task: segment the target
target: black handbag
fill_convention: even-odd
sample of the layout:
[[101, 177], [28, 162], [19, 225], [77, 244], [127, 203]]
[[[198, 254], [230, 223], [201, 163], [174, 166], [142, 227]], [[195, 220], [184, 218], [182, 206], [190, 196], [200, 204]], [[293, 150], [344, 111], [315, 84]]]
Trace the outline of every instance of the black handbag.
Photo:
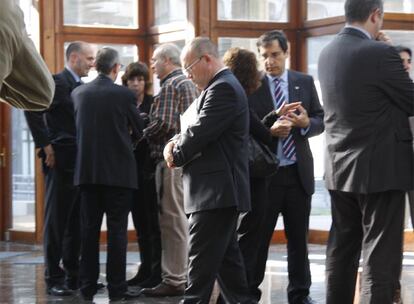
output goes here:
[[268, 146], [256, 140], [251, 136], [249, 136], [248, 147], [248, 154], [249, 163], [250, 177], [257, 178], [263, 178], [271, 176], [277, 172], [279, 165], [279, 161], [276, 155], [272, 152]]

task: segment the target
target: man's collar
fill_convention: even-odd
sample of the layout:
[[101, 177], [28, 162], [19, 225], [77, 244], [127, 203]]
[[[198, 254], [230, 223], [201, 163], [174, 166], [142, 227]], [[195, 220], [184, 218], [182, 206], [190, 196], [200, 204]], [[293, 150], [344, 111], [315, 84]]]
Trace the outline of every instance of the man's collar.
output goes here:
[[175, 69], [169, 73], [166, 77], [161, 80], [160, 81], [160, 85], [162, 86], [165, 82], [168, 79], [174, 76], [178, 75], [183, 74], [182, 69], [180, 68], [176, 68], [178, 69]]
[[69, 66], [65, 66], [65, 67], [70, 73], [74, 79], [76, 83], [80, 82], [81, 80], [81, 79]]
[[273, 82], [276, 79], [283, 81], [281, 82], [286, 82], [287, 84], [288, 80], [288, 72], [286, 68], [283, 73], [282, 72], [281, 76], [272, 76], [268, 74], [266, 74], [267, 78], [268, 78], [269, 82]]
[[345, 28], [351, 28], [359, 31], [366, 35], [369, 39], [373, 39], [370, 33], [361, 27], [356, 26], [348, 24], [347, 25], [346, 23]]

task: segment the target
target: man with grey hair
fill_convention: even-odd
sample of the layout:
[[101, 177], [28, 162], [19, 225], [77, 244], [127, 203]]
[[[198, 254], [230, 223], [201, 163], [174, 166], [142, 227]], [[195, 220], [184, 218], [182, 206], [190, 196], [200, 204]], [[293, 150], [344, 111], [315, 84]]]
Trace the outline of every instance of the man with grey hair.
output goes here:
[[14, 0], [1, 0], [0, 22], [0, 101], [5, 102], [17, 108], [28, 110], [43, 110], [47, 108], [52, 101], [54, 90], [54, 84], [50, 73], [46, 65], [28, 35], [25, 28], [23, 13]]
[[181, 169], [168, 170], [164, 161], [162, 152], [165, 145], [171, 137], [180, 132], [180, 116], [196, 98], [198, 94], [197, 90], [193, 83], [184, 76], [181, 69], [180, 56], [180, 50], [173, 44], [162, 44], [154, 51], [151, 61], [151, 67], [161, 82], [160, 92], [155, 96], [149, 117], [150, 122], [144, 133], [150, 145], [151, 155], [156, 161], [156, 184], [160, 210], [159, 220], [160, 224], [162, 253], [161, 260], [162, 282], [153, 288], [146, 288], [142, 290], [143, 294], [155, 297], [183, 295], [187, 280], [186, 276], [188, 255], [188, 224], [183, 205], [183, 197]]
[[380, 31], [382, 26], [384, 13], [382, 0], [346, 0], [345, 5], [346, 26], [321, 53], [319, 60], [319, 76], [324, 104], [326, 137], [325, 181], [331, 197], [332, 223], [327, 248], [326, 270], [327, 304], [352, 304], [354, 299], [355, 286], [360, 257], [362, 251], [362, 265], [360, 303], [369, 304], [389, 304], [393, 302], [394, 292], [398, 284], [402, 255], [404, 204], [405, 192], [414, 189], [412, 138], [408, 123], [408, 117], [414, 115], [414, 85], [404, 68], [400, 58], [394, 47], [384, 42], [388, 40]]
[[181, 134], [169, 142], [164, 149], [164, 158], [172, 171], [177, 167], [183, 167], [184, 197], [185, 212], [189, 215], [189, 258], [188, 283], [182, 304], [208, 304], [216, 278], [217, 279], [226, 303], [256, 303], [249, 291], [242, 256], [237, 242], [236, 229], [239, 212], [250, 211], [249, 171], [248, 173], [247, 146], [249, 127], [249, 112], [247, 98], [241, 85], [232, 73], [224, 66], [219, 57], [216, 45], [207, 38], [198, 37], [189, 42], [182, 51], [181, 57], [187, 77], [191, 79], [202, 92], [195, 104], [196, 117]]
[[139, 140], [142, 132], [143, 122], [136, 107], [136, 99], [134, 94], [125, 87], [114, 84], [121, 66], [117, 51], [111, 48], [103, 48], [97, 53], [96, 68], [99, 74], [92, 82], [79, 87], [72, 92], [72, 96], [74, 104], [78, 151], [75, 168], [74, 184], [80, 188], [81, 234], [82, 243], [80, 267], [80, 291], [83, 298], [88, 301], [92, 300], [97, 291], [97, 282], [99, 275], [99, 238], [103, 215], [107, 214], [108, 254], [106, 269], [109, 297], [111, 301], [121, 300], [139, 296], [127, 290], [126, 273], [127, 227], [128, 219], [133, 192], [137, 187], [136, 163], [133, 151], [134, 141]]
[[[45, 277], [48, 293], [57, 296], [70, 295], [71, 291], [78, 288], [78, 279], [80, 240], [79, 205], [79, 195], [78, 190], [73, 184], [73, 178], [76, 154], [76, 133], [73, 104], [70, 94], [74, 88], [82, 84], [81, 77], [87, 76], [89, 71], [94, 65], [94, 50], [89, 44], [81, 41], [76, 41], [69, 44], [66, 51], [66, 65], [63, 71], [53, 76], [56, 88], [52, 103], [47, 111], [39, 112], [24, 112], [36, 146], [39, 150], [38, 155], [42, 161], [46, 192], [45, 197], [44, 226], [43, 240], [45, 256]], [[63, 269], [59, 266], [62, 259]]]

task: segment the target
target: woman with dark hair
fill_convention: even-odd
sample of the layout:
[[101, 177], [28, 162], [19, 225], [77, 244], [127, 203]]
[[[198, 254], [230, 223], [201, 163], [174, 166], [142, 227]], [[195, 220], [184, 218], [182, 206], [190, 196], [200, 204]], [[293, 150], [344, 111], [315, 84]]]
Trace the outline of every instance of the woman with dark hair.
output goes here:
[[[262, 262], [267, 260], [269, 241], [271, 235], [266, 235], [266, 225], [265, 221], [269, 203], [268, 192], [270, 177], [259, 178], [250, 176], [251, 204], [251, 211], [242, 215], [238, 229], [239, 245], [244, 260], [249, 289], [254, 298], [259, 301], [261, 294], [259, 287], [264, 277], [266, 264]], [[250, 113], [250, 134], [255, 140], [267, 145], [272, 151], [276, 151], [276, 144], [273, 138], [274, 126], [267, 121], [274, 115], [281, 116], [296, 109], [298, 103], [292, 103], [281, 107], [277, 112], [273, 111], [264, 117], [262, 122], [250, 105], [258, 96], [254, 94], [261, 85], [261, 80], [262, 76], [258, 69], [258, 63], [255, 54], [248, 50], [240, 48], [231, 48], [223, 55], [223, 62], [233, 73], [239, 81], [244, 89], [248, 98]]]
[[[139, 142], [135, 151], [135, 156], [137, 165], [138, 181], [138, 190], [134, 193], [134, 197], [131, 209], [132, 216], [137, 235], [140, 254], [141, 264], [136, 275], [128, 281], [128, 286], [136, 286], [149, 288], [158, 285], [161, 281], [161, 248], [160, 231], [158, 217], [158, 209], [154, 175], [155, 171], [155, 165], [150, 156], [148, 144], [145, 139]], [[147, 92], [150, 85], [148, 68], [144, 63], [138, 62], [133, 62], [127, 66], [125, 73], [122, 77], [122, 83], [136, 94], [137, 106], [145, 121], [150, 110], [153, 99]]]
[[[265, 207], [268, 201], [268, 192], [269, 178], [256, 178], [250, 177], [251, 203], [251, 211], [243, 215], [238, 228], [239, 244], [244, 260], [249, 288], [253, 295], [257, 298], [258, 287], [264, 276], [265, 269], [258, 269], [258, 259], [262, 256], [267, 254], [267, 247], [262, 248], [257, 245], [264, 243], [260, 240], [264, 237], [262, 227], [264, 218]], [[255, 54], [245, 49], [237, 48], [231, 48], [223, 55], [223, 62], [233, 73], [239, 81], [246, 92], [250, 105], [253, 92], [259, 88], [261, 84], [261, 76], [258, 70], [258, 64]], [[250, 107], [250, 134], [255, 139], [267, 145], [274, 150], [272, 136], [269, 129], [260, 121], [256, 113]]]

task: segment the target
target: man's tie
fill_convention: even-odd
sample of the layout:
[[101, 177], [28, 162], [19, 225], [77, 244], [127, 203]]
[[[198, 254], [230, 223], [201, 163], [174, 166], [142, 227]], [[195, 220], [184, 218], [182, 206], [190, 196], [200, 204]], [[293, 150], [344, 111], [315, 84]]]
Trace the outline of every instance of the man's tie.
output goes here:
[[[295, 146], [292, 134], [291, 132], [287, 137], [282, 140], [282, 151], [285, 157], [288, 159], [296, 161], [296, 153]], [[274, 93], [276, 104], [276, 109], [279, 109], [282, 105], [284, 101], [288, 102], [285, 98], [282, 88], [281, 89], [280, 79], [276, 78], [274, 80], [275, 85], [275, 89]]]

